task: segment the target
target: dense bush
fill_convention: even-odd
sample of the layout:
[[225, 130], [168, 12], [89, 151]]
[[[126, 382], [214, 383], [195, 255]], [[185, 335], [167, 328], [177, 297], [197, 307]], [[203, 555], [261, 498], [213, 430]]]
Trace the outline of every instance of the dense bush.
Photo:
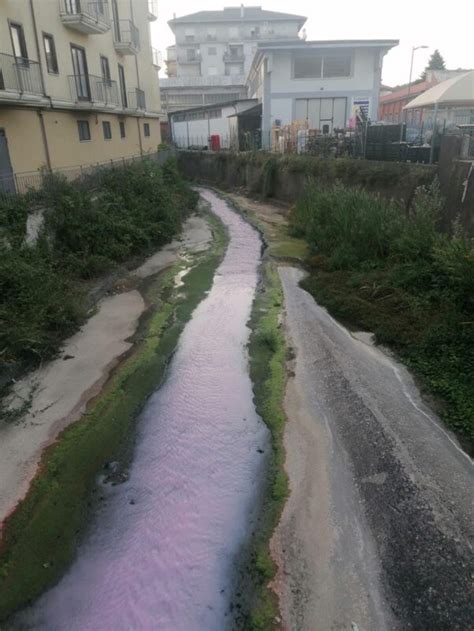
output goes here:
[[[0, 376], [13, 366], [28, 364], [53, 355], [62, 339], [76, 327], [81, 318], [80, 307], [81, 279], [89, 279], [136, 255], [142, 256], [169, 240], [179, 231], [183, 218], [195, 204], [196, 196], [182, 180], [173, 160], [161, 167], [151, 160], [112, 169], [103, 169], [72, 183], [62, 176], [47, 175], [42, 190], [23, 197], [0, 198]], [[44, 225], [37, 244], [32, 247], [24, 244], [27, 209], [37, 205], [46, 208]]]
[[294, 235], [305, 237], [312, 251], [313, 274], [305, 281], [305, 287], [338, 316], [375, 333], [378, 341], [394, 348], [423, 379], [429, 390], [441, 396], [446, 405], [443, 413], [448, 424], [472, 440], [474, 428], [474, 244], [458, 228], [451, 237], [436, 230], [442, 205], [436, 183], [417, 189], [409, 214], [395, 202], [387, 201], [366, 191], [337, 185], [319, 188], [315, 183], [309, 185], [292, 214], [291, 224]]

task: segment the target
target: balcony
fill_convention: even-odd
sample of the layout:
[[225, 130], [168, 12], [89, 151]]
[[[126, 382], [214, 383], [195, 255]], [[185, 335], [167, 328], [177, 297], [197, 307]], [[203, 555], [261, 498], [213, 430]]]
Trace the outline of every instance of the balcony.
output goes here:
[[229, 86], [244, 86], [246, 78], [245, 75], [209, 75], [205, 76], [189, 76], [166, 78], [160, 79], [160, 88], [167, 89], [189, 87], [206, 87]]
[[245, 57], [244, 54], [243, 50], [241, 51], [227, 51], [224, 53], [223, 58], [224, 62], [232, 62], [236, 63], [243, 62]]
[[160, 51], [155, 48], [152, 48], [152, 62], [154, 66], [158, 69], [160, 70], [163, 65], [163, 61], [162, 56]]
[[119, 20], [114, 23], [114, 47], [117, 52], [123, 55], [136, 55], [140, 50], [140, 42], [139, 31], [135, 25], [129, 20]]
[[132, 110], [137, 110], [146, 111], [146, 103], [145, 92], [142, 90], [137, 88], [128, 92], [127, 99], [127, 109]]
[[67, 28], [86, 34], [103, 34], [110, 30], [111, 26], [107, 1], [105, 0], [98, 0], [94, 2], [83, 0], [60, 0], [60, 14], [62, 22]]
[[157, 20], [158, 16], [158, 5], [157, 0], [148, 0], [148, 20], [152, 22]]
[[113, 107], [119, 106], [119, 94], [117, 82], [99, 76], [91, 75], [68, 75], [71, 98], [73, 102], [100, 106]]
[[43, 90], [39, 63], [28, 59], [18, 58], [12, 55], [0, 53], [0, 92], [9, 92], [22, 94], [43, 95]]
[[183, 54], [182, 53], [178, 54], [178, 63], [183, 64], [200, 64], [201, 62], [201, 56], [200, 51], [195, 51], [193, 55]]

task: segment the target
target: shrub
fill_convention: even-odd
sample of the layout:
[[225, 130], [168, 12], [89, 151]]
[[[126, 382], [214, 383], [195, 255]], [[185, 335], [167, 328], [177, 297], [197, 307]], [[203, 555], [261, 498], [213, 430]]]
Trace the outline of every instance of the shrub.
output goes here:
[[[44, 174], [42, 190], [20, 197], [0, 198], [0, 373], [7, 371], [10, 365], [34, 363], [54, 354], [63, 338], [74, 330], [81, 318], [78, 296], [81, 292], [77, 280], [94, 278], [133, 256], [147, 254], [152, 249], [170, 240], [180, 228], [183, 219], [196, 202], [197, 196], [181, 179], [174, 161], [168, 161], [162, 168], [150, 159], [129, 165], [99, 170], [72, 183], [62, 175]], [[24, 246], [28, 205], [39, 203], [46, 207], [44, 224], [37, 244], [33, 247]]]

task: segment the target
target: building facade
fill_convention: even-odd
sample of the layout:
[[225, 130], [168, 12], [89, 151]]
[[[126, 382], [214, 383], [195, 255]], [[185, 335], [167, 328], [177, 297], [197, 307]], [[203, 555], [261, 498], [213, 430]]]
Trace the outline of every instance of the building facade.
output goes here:
[[158, 58], [151, 46], [149, 22], [156, 19], [156, 3], [148, 0], [100, 0], [93, 2], [82, 0], [3, 0], [0, 4], [0, 174], [10, 171], [18, 173], [32, 172], [44, 167], [52, 169], [84, 165], [135, 155], [154, 150], [160, 142], [160, 100], [158, 78]]
[[[186, 149], [191, 147], [208, 148], [219, 148], [230, 149], [232, 142], [232, 135], [231, 118], [236, 115], [249, 109], [257, 104], [257, 99], [241, 99], [234, 101], [173, 112], [169, 114], [169, 119], [173, 141], [177, 147]], [[217, 146], [211, 146], [217, 141]]]
[[161, 81], [163, 106], [168, 111], [195, 107], [246, 97], [246, 77], [249, 71], [259, 42], [275, 40], [297, 40], [299, 32], [306, 21], [305, 17], [296, 15], [264, 10], [260, 7], [242, 7], [229, 7], [219, 11], [203, 11], [170, 20], [169, 24], [175, 36], [176, 44], [167, 49], [167, 70], [168, 78]]
[[398, 44], [398, 40], [341, 40], [335, 41], [264, 42], [259, 44], [248, 78], [248, 96], [257, 98], [262, 105], [262, 141], [264, 146], [270, 146], [272, 128], [293, 124], [297, 122], [320, 133], [328, 134], [337, 129], [344, 129], [351, 126], [356, 116], [361, 112], [366, 117], [376, 121], [378, 109], [383, 57], [390, 49]]

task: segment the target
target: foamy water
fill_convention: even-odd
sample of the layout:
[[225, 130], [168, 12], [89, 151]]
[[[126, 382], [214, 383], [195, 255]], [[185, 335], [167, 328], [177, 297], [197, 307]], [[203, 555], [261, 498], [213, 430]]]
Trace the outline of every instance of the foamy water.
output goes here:
[[234, 573], [239, 549], [247, 532], [263, 472], [263, 456], [256, 450], [268, 448], [268, 431], [254, 410], [246, 353], [249, 332], [247, 324], [256, 287], [261, 244], [258, 233], [212, 192], [204, 190], [202, 194], [229, 229], [230, 242], [224, 260], [218, 269], [210, 293], [197, 308], [182, 334], [165, 383], [149, 400], [139, 422], [137, 442], [128, 482], [110, 489], [71, 568], [59, 583], [18, 619], [18, 628], [43, 629], [50, 631], [131, 631], [146, 630], [169, 631], [221, 631], [227, 626]]

